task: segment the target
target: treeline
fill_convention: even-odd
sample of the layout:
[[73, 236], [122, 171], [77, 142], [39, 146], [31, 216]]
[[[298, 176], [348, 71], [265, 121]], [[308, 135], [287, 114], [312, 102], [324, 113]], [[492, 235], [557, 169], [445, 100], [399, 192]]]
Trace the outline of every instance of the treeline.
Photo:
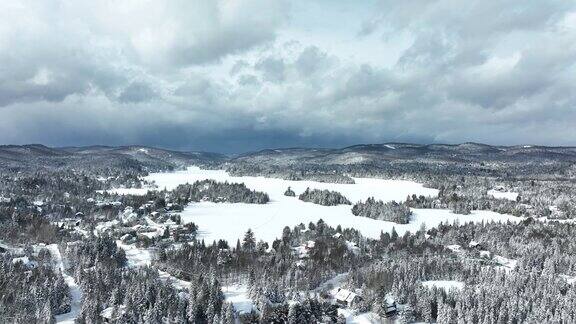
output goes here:
[[[365, 263], [368, 259], [367, 255], [361, 251], [364, 245], [357, 230], [328, 227], [321, 219], [318, 223], [311, 223], [306, 226], [302, 224], [293, 228], [285, 227], [281, 237], [273, 242], [271, 246], [262, 241], [257, 241], [253, 232], [249, 230], [242, 240], [237, 241], [235, 245], [229, 246], [228, 242], [220, 241], [208, 246], [201, 242], [183, 245], [178, 249], [160, 249], [154, 265], [184, 280], [189, 280], [199, 273], [216, 273], [225, 282], [233, 282], [244, 281], [248, 283], [250, 297], [258, 309], [253, 312], [242, 314], [239, 319], [243, 323], [263, 322], [268, 323], [306, 323], [311, 322], [342, 323], [346, 321], [337, 315], [337, 306], [325, 299], [309, 298], [302, 298], [301, 292], [313, 290], [338, 273], [349, 271], [353, 267]], [[307, 249], [305, 256], [298, 253], [294, 249], [304, 246], [309, 240], [315, 243]]]
[[117, 247], [115, 242], [108, 237], [83, 240], [82, 242], [67, 245], [66, 255], [70, 262], [72, 272], [82, 288], [83, 296], [80, 314], [77, 320], [81, 323], [98, 323], [104, 320], [105, 309], [110, 311], [106, 320], [112, 323], [158, 323], [162, 322], [179, 323], [215, 323], [234, 324], [234, 314], [230, 305], [225, 304], [219, 281], [214, 273], [195, 272], [186, 279], [191, 283], [185, 298], [169, 282], [160, 278], [158, 270], [149, 267], [131, 268], [126, 266], [125, 254], [123, 250]]
[[299, 199], [306, 202], [310, 202], [321, 205], [326, 206], [334, 206], [342, 204], [351, 205], [351, 202], [344, 196], [338, 192], [334, 191], [327, 190], [313, 189], [307, 188], [304, 192], [299, 195]]
[[[444, 225], [426, 231], [422, 229], [415, 233], [402, 236], [383, 234], [380, 240], [369, 241], [374, 255], [385, 255], [384, 260], [375, 260], [367, 265], [353, 270], [349, 275], [348, 285], [352, 287], [364, 287], [362, 304], [368, 309], [383, 315], [382, 301], [385, 296], [393, 296], [402, 307], [398, 318], [408, 322], [417, 321], [447, 323], [556, 323], [571, 322], [574, 316], [576, 288], [565, 279], [575, 277], [576, 247], [571, 238], [576, 232], [576, 225], [565, 223], [545, 223], [528, 220], [518, 223], [499, 223], [451, 225]], [[456, 280], [465, 284], [462, 290], [431, 289], [423, 286], [422, 280]], [[493, 255], [498, 255], [517, 261], [517, 267], [506, 268], [490, 258], [478, 256], [481, 250]], [[456, 244], [461, 245], [461, 251], [456, 253], [442, 247]]]
[[40, 251], [36, 258], [29, 254], [21, 261], [14, 261], [15, 254], [7, 253], [0, 254], [0, 322], [7, 323], [37, 323], [37, 320], [42, 320], [46, 323], [53, 323], [55, 315], [69, 312], [71, 299], [68, 287], [61, 273], [54, 271], [50, 254], [46, 249]]
[[204, 180], [200, 181], [197, 181], [192, 184], [179, 185], [176, 189], [173, 190], [173, 195], [185, 203], [193, 202], [206, 201], [218, 202], [241, 203], [264, 204], [270, 201], [269, 196], [265, 193], [248, 189], [244, 183], [240, 183], [218, 182], [214, 180]]
[[65, 238], [66, 234], [60, 232], [58, 227], [50, 223], [48, 219], [42, 216], [41, 212], [37, 209], [23, 205], [19, 206], [18, 201], [14, 201], [12, 206], [0, 203], [0, 240], [12, 243], [28, 243], [30, 244], [39, 242], [48, 243], [56, 242], [61, 238]]
[[409, 207], [403, 203], [397, 203], [396, 201], [392, 201], [385, 203], [381, 200], [375, 200], [372, 196], [364, 202], [359, 202], [354, 205], [351, 212], [356, 216], [360, 216], [380, 220], [395, 222], [401, 224], [408, 224], [412, 213]]
[[252, 163], [245, 163], [236, 161], [225, 165], [227, 172], [234, 176], [261, 176], [271, 178], [276, 178], [294, 181], [314, 181], [326, 183], [355, 184], [355, 180], [349, 176], [329, 168], [316, 168], [316, 166], [311, 166], [311, 168], [294, 166], [290, 168], [271, 165], [263, 167], [260, 165]]

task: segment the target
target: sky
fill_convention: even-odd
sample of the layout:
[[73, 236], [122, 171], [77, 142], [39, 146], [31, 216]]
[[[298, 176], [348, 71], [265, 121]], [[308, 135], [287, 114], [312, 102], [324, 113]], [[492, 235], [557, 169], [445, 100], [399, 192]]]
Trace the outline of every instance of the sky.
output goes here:
[[576, 2], [572, 0], [407, 0], [403, 1], [381, 0], [163, 0], [98, 0], [0, 0], [0, 144], [40, 143], [51, 146], [116, 145], [139, 144], [183, 150], [197, 150], [232, 153], [279, 147], [340, 147], [361, 143], [405, 142], [422, 143], [459, 143], [472, 141], [493, 144], [576, 145]]

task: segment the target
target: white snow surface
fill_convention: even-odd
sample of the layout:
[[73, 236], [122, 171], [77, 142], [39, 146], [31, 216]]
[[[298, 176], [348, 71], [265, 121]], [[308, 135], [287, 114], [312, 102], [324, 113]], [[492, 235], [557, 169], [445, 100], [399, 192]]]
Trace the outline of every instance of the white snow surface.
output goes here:
[[190, 288], [190, 282], [188, 281], [182, 280], [175, 277], [164, 271], [160, 270], [158, 270], [159, 275], [160, 279], [164, 280], [172, 284], [176, 289], [181, 290], [182, 290]]
[[324, 290], [330, 288], [335, 288], [340, 287], [345, 283], [348, 278], [348, 272], [344, 272], [346, 273], [341, 273], [319, 285], [315, 290], [315, 291], [319, 291]]
[[462, 251], [462, 247], [459, 245], [457, 244], [453, 244], [455, 245], [447, 245], [446, 248], [447, 248], [454, 252], [455, 253], [461, 253]]
[[460, 290], [464, 288], [464, 283], [460, 281], [448, 280], [431, 280], [429, 281], [424, 281], [423, 280], [422, 285], [429, 289], [433, 287], [434, 287], [448, 291], [453, 289]]
[[152, 258], [152, 254], [150, 250], [136, 247], [134, 244], [130, 245], [126, 244], [117, 239], [116, 244], [125, 251], [126, 256], [128, 265], [132, 267], [145, 266], [150, 265]]
[[517, 192], [501, 191], [496, 190], [492, 189], [487, 192], [488, 194], [489, 195], [495, 198], [500, 199], [505, 199], [513, 201], [516, 201], [518, 194]]
[[272, 202], [265, 205], [200, 202], [186, 207], [181, 214], [183, 222], [193, 222], [199, 226], [199, 237], [210, 243], [219, 239], [223, 239], [233, 243], [242, 238], [249, 227], [253, 230], [257, 238], [271, 243], [280, 235], [285, 226], [293, 227], [301, 223], [306, 224], [322, 219], [331, 226], [341, 225], [345, 228], [354, 228], [358, 230], [365, 236], [372, 238], [378, 238], [381, 232], [391, 232], [393, 227], [400, 236], [407, 231], [417, 232], [423, 222], [428, 228], [437, 226], [441, 223], [465, 222], [498, 221], [504, 222], [508, 220], [518, 222], [520, 218], [488, 211], [475, 211], [468, 215], [453, 214], [450, 210], [426, 209], [414, 209], [412, 219], [409, 224], [402, 224], [354, 216], [350, 210], [351, 206], [344, 205], [327, 207], [300, 201], [295, 199], [292, 203], [286, 203]]
[[576, 276], [560, 275], [560, 277], [566, 280], [568, 284], [572, 284], [571, 285], [576, 283]]
[[154, 188], [146, 187], [142, 187], [144, 188], [115, 188], [107, 190], [97, 190], [96, 192], [103, 194], [105, 192], [107, 192], [111, 194], [124, 195], [144, 195], [150, 190], [154, 190]]
[[348, 308], [338, 308], [338, 314], [344, 316], [347, 324], [377, 324], [382, 323], [381, 318], [376, 314], [372, 312], [358, 313]]
[[295, 197], [288, 197], [283, 194], [289, 185], [298, 195], [307, 188], [316, 189], [326, 189], [338, 191], [354, 203], [372, 197], [386, 201], [403, 201], [410, 194], [436, 196], [438, 191], [411, 181], [389, 180], [370, 178], [355, 178], [355, 184], [346, 184], [324, 183], [312, 181], [294, 181], [272, 178], [246, 176], [242, 177], [231, 176], [223, 170], [203, 170], [197, 167], [191, 167], [185, 170], [167, 173], [151, 173], [145, 180], [154, 181], [158, 188], [172, 190], [180, 184], [191, 183], [200, 180], [211, 179], [245, 184], [248, 188], [267, 193], [272, 201], [266, 204], [220, 203], [204, 202], [194, 203], [185, 208], [181, 215], [183, 221], [196, 223], [199, 227], [199, 238], [203, 238], [208, 243], [220, 239], [235, 242], [243, 237], [247, 229], [251, 228], [255, 233], [257, 238], [271, 243], [276, 238], [280, 235], [285, 226], [295, 226], [301, 223], [307, 224], [322, 219], [331, 226], [340, 225], [360, 230], [367, 237], [378, 238], [381, 231], [390, 232], [394, 226], [400, 236], [407, 231], [416, 232], [424, 222], [428, 228], [436, 226], [441, 222], [451, 223], [457, 220], [461, 222], [502, 221], [518, 221], [520, 218], [488, 211], [475, 211], [468, 215], [453, 214], [448, 210], [426, 209], [414, 209], [412, 220], [409, 224], [401, 224], [353, 216], [350, 205], [325, 206], [304, 202]]
[[69, 287], [71, 295], [71, 311], [64, 314], [56, 315], [56, 322], [64, 324], [74, 324], [75, 320], [78, 315], [80, 311], [82, 296], [82, 292], [72, 276], [68, 275], [64, 271], [63, 259], [59, 250], [57, 244], [52, 244], [47, 246], [47, 248], [50, 252], [55, 262], [55, 267], [60, 270], [63, 276], [66, 283]]
[[252, 300], [248, 297], [248, 289], [247, 285], [243, 284], [235, 284], [231, 285], [222, 287], [222, 291], [224, 295], [226, 302], [232, 303], [235, 310], [240, 313], [250, 313], [254, 307]]
[[493, 257], [493, 261], [497, 262], [501, 266], [497, 267], [506, 271], [510, 271], [515, 269], [517, 265], [518, 261], [516, 260], [506, 258], [502, 256], [496, 255]]
[[272, 178], [244, 176], [238, 177], [230, 176], [225, 170], [203, 170], [197, 167], [190, 167], [186, 170], [167, 173], [154, 173], [147, 176], [144, 180], [154, 181], [158, 188], [171, 190], [183, 183], [192, 183], [199, 180], [212, 179], [219, 181], [224, 181], [240, 183], [244, 183], [248, 188], [268, 193], [272, 201], [283, 202], [295, 199], [294, 197], [285, 197], [284, 193], [289, 185], [298, 195], [308, 187], [312, 189], [326, 189], [338, 191], [354, 203], [372, 196], [377, 199], [385, 201], [395, 200], [404, 201], [409, 194], [413, 194], [429, 196], [437, 196], [438, 190], [424, 187], [420, 184], [412, 181], [392, 180], [369, 178], [354, 178], [356, 184], [345, 184], [325, 183], [313, 181], [294, 181]]

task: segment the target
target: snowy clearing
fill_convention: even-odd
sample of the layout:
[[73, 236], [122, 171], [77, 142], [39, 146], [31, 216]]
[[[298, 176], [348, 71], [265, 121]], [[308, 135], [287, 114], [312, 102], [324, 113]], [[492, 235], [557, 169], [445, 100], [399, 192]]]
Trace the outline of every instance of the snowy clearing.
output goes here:
[[500, 199], [505, 199], [513, 201], [517, 201], [516, 200], [519, 194], [516, 192], [511, 192], [505, 191], [505, 192], [493, 189], [487, 192], [488, 194], [489, 195], [495, 198]]
[[172, 284], [173, 287], [179, 290], [182, 290], [190, 288], [190, 282], [188, 281], [182, 280], [175, 277], [164, 271], [158, 270], [159, 275], [160, 279], [168, 282]]
[[228, 286], [223, 286], [222, 289], [226, 302], [232, 303], [235, 310], [241, 314], [244, 313], [250, 313], [254, 308], [253, 302], [248, 295], [248, 287], [243, 284], [236, 284]]
[[515, 269], [517, 265], [517, 260], [510, 259], [497, 255], [493, 257], [493, 261], [494, 261], [501, 265], [496, 268], [502, 269], [506, 271], [510, 271]]
[[446, 248], [450, 249], [452, 252], [457, 253], [462, 253], [463, 251], [461, 246], [457, 244], [453, 244], [455, 245], [447, 245]]
[[152, 255], [151, 250], [139, 248], [134, 245], [125, 244], [121, 241], [117, 239], [116, 244], [125, 251], [128, 265], [132, 267], [144, 266], [151, 265]]
[[354, 311], [350, 309], [346, 308], [338, 308], [338, 314], [344, 316], [347, 324], [375, 324], [382, 323], [382, 321], [378, 315], [372, 312], [360, 313], [358, 314]]
[[428, 281], [424, 281], [423, 280], [422, 285], [430, 290], [433, 286], [439, 289], [443, 289], [447, 291], [454, 290], [452, 289], [460, 290], [464, 288], [464, 283], [460, 281], [448, 280], [432, 280]]
[[572, 284], [571, 285], [576, 283], [576, 276], [560, 275], [560, 277], [564, 279], [568, 284]]
[[342, 286], [346, 281], [348, 277], [348, 272], [344, 272], [346, 273], [341, 273], [319, 285], [315, 290], [315, 291], [319, 291], [331, 288], [334, 288]]

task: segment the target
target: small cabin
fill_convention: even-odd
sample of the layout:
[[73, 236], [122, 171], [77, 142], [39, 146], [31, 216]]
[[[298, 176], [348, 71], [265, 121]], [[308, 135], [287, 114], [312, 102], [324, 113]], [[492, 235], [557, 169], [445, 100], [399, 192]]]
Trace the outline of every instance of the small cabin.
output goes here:
[[337, 303], [345, 307], [351, 307], [358, 303], [358, 302], [362, 301], [362, 297], [355, 293], [349, 290], [341, 288], [337, 288], [337, 292], [334, 296], [336, 300]]
[[469, 248], [472, 249], [481, 250], [483, 249], [483, 245], [479, 242], [472, 240], [468, 245]]
[[396, 315], [397, 313], [397, 305], [394, 299], [390, 297], [386, 297], [384, 303], [384, 308], [385, 316], [388, 317], [392, 317]]

